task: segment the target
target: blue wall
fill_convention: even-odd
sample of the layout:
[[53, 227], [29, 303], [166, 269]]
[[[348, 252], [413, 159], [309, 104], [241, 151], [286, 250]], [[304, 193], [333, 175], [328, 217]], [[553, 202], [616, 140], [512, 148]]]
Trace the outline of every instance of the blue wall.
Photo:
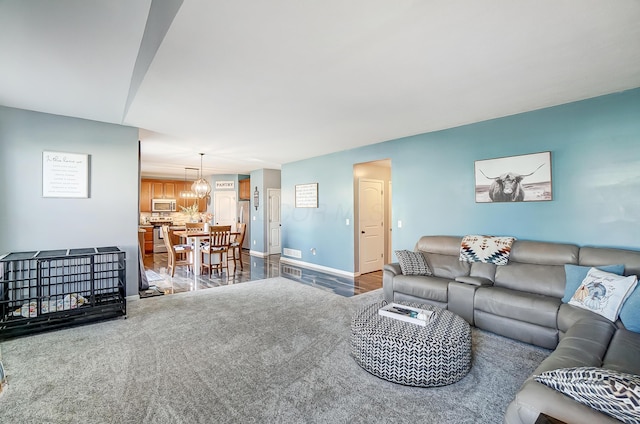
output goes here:
[[[441, 131], [418, 135], [282, 165], [283, 247], [302, 250], [302, 261], [345, 271], [354, 271], [353, 227], [345, 225], [345, 218], [353, 219], [353, 164], [390, 157], [392, 165], [393, 203], [392, 209], [393, 249], [412, 249], [420, 235], [435, 234], [463, 235], [473, 233], [515, 236], [520, 239], [569, 242], [578, 244], [640, 249], [640, 89]], [[552, 160], [553, 202], [474, 203], [474, 161], [551, 150]], [[319, 182], [319, 209], [294, 209], [294, 184]], [[317, 248], [315, 257], [309, 253], [310, 248]], [[402, 228], [397, 228], [398, 219], [402, 221]]]

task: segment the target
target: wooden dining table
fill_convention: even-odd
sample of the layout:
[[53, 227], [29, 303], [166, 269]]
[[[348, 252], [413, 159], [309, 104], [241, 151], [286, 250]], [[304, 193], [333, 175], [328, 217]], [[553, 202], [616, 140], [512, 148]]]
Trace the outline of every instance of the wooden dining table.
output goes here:
[[[203, 239], [207, 239], [211, 236], [209, 231], [178, 230], [173, 232], [173, 234], [182, 238], [186, 238], [188, 243], [193, 242], [194, 249], [188, 253], [193, 255], [192, 260], [195, 275], [200, 275], [201, 269], [201, 243]], [[239, 235], [239, 233], [235, 232], [231, 232], [232, 237]]]
[[195, 231], [179, 230], [172, 233], [177, 236], [187, 239], [187, 243], [193, 243], [194, 249], [188, 253], [192, 256], [191, 260], [193, 267], [194, 275], [200, 275], [201, 269], [201, 249], [200, 245], [202, 240], [210, 237], [209, 231]]

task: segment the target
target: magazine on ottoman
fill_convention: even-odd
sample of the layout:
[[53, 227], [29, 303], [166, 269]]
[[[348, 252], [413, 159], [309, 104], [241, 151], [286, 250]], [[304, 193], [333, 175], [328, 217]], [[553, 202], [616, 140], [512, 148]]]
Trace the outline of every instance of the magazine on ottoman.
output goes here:
[[433, 311], [426, 310], [410, 306], [395, 303], [391, 303], [378, 310], [379, 315], [386, 316], [392, 318], [419, 325], [425, 326], [430, 322], [434, 315]]

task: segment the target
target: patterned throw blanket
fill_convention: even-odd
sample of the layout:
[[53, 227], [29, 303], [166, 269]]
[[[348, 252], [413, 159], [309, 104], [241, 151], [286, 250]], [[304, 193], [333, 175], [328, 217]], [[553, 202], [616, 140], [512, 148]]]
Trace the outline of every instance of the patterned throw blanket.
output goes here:
[[508, 262], [513, 242], [516, 240], [515, 237], [502, 237], [475, 235], [466, 235], [461, 242], [460, 255], [460, 261], [467, 262], [474, 262], [491, 263], [497, 265], [506, 265]]
[[[43, 314], [74, 309], [78, 308], [88, 303], [87, 299], [81, 295], [76, 293], [72, 293], [64, 296], [55, 296], [51, 298], [42, 300], [40, 313]], [[37, 308], [37, 302], [33, 299], [30, 303], [25, 303], [19, 308], [13, 311], [13, 316], [21, 316], [26, 318], [35, 317], [39, 315]]]

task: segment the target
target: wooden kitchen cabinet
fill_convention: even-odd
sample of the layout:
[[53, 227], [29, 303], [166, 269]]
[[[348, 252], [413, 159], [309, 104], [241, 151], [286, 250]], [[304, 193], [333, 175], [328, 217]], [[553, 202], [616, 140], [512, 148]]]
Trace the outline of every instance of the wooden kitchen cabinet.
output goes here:
[[205, 199], [200, 199], [198, 200], [199, 210], [200, 213], [206, 212], [207, 208], [207, 198], [203, 198]]
[[174, 182], [165, 182], [163, 185], [163, 198], [174, 199], [178, 197], [179, 193], [176, 189], [176, 183]]
[[180, 192], [185, 190], [184, 184], [185, 183], [181, 182], [180, 183], [176, 183], [176, 188], [177, 192], [176, 199], [177, 199], [176, 206], [176, 210], [177, 212], [181, 212], [183, 207], [187, 206], [186, 201], [188, 199], [182, 198], [179, 196]]
[[193, 205], [194, 203], [198, 204], [199, 212], [205, 212], [207, 208], [207, 199], [185, 198], [180, 198], [180, 192], [191, 190], [193, 181], [168, 180], [142, 179], [140, 187], [140, 212], [152, 212], [152, 199], [176, 199], [176, 212], [182, 212], [182, 207], [187, 207]]
[[152, 197], [152, 193], [151, 182], [143, 180], [142, 179], [140, 187], [140, 212], [151, 212], [152, 203], [151, 201]]
[[152, 199], [160, 199], [164, 198], [164, 182], [162, 181], [155, 181], [151, 183]]
[[144, 254], [152, 254], [153, 252], [154, 243], [153, 234], [154, 227], [145, 225], [138, 227], [145, 230], [144, 237]]
[[187, 183], [182, 182], [176, 183], [177, 197], [176, 195], [177, 201], [177, 212], [182, 212], [182, 207], [187, 207], [193, 204], [194, 199], [190, 198], [181, 198], [179, 195], [181, 191], [189, 191], [191, 186], [192, 182], [188, 181]]
[[242, 200], [249, 200], [251, 196], [251, 190], [250, 179], [246, 179], [242, 180], [239, 180], [239, 199]]

